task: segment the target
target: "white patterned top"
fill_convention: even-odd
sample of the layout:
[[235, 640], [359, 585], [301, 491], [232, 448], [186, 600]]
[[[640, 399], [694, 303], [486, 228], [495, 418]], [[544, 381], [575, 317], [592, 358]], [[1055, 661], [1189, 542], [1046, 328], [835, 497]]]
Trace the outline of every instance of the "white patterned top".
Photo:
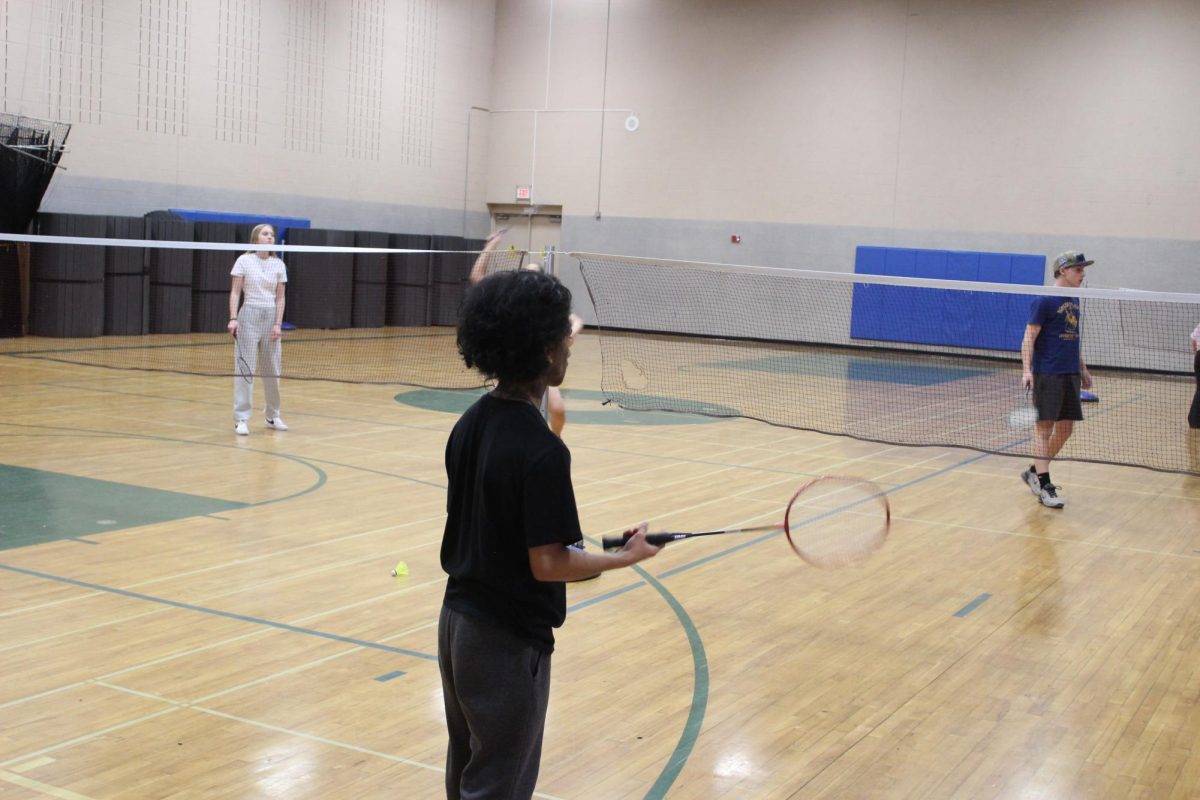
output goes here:
[[244, 277], [243, 291], [246, 305], [257, 306], [275, 307], [275, 294], [277, 284], [287, 282], [286, 268], [283, 261], [274, 255], [262, 258], [255, 253], [245, 253], [237, 259], [231, 271], [231, 275]]

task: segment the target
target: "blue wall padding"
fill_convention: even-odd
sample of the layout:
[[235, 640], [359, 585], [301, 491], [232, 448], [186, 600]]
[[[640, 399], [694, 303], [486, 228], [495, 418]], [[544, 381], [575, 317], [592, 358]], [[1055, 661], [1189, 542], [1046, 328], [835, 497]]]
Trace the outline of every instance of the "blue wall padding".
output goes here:
[[286, 243], [287, 229], [292, 228], [311, 228], [311, 223], [310, 219], [270, 215], [254, 215], [238, 213], [173, 208], [168, 210], [186, 220], [197, 222], [228, 222], [252, 225], [263, 224], [270, 224], [275, 228], [277, 243]]
[[[896, 286], [856, 285], [852, 292], [851, 338], [1018, 351], [1028, 317], [1029, 298], [1025, 296]], [[1043, 285], [1046, 256], [1037, 255], [993, 253], [859, 246], [856, 252], [855, 273], [1027, 285]]]

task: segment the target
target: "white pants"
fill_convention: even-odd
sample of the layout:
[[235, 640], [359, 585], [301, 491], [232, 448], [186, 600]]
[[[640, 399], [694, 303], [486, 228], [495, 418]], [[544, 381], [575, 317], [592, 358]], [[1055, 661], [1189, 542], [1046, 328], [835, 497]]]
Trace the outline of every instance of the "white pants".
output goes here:
[[261, 354], [261, 374], [265, 397], [265, 414], [267, 419], [273, 419], [280, 415], [279, 377], [281, 373], [281, 341], [270, 341], [275, 317], [275, 306], [255, 306], [243, 305], [238, 314], [238, 331], [235, 339], [234, 390], [234, 421], [248, 421], [251, 415], [253, 406], [252, 398], [254, 378]]

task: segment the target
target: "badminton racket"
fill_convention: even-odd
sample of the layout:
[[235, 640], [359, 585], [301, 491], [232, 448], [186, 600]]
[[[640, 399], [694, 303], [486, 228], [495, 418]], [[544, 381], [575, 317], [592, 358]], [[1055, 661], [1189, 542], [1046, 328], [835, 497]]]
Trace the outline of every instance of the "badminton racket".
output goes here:
[[[822, 476], [809, 481], [799, 488], [788, 502], [783, 521], [777, 524], [694, 532], [655, 532], [646, 534], [646, 541], [655, 545], [696, 537], [765, 532], [782, 530], [795, 554], [811, 565], [824, 569], [859, 565], [886, 544], [891, 522], [890, 504], [883, 489], [868, 480], [838, 476]], [[605, 550], [622, 548], [631, 534], [618, 537], [604, 537], [602, 543]]]

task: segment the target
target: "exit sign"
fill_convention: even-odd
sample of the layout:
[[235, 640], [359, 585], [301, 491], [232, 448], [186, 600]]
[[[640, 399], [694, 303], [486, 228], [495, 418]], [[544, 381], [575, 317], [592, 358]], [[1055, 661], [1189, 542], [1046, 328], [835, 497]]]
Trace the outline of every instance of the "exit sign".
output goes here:
[[518, 185], [516, 188], [516, 201], [529, 201], [531, 198], [531, 186], [525, 185]]

